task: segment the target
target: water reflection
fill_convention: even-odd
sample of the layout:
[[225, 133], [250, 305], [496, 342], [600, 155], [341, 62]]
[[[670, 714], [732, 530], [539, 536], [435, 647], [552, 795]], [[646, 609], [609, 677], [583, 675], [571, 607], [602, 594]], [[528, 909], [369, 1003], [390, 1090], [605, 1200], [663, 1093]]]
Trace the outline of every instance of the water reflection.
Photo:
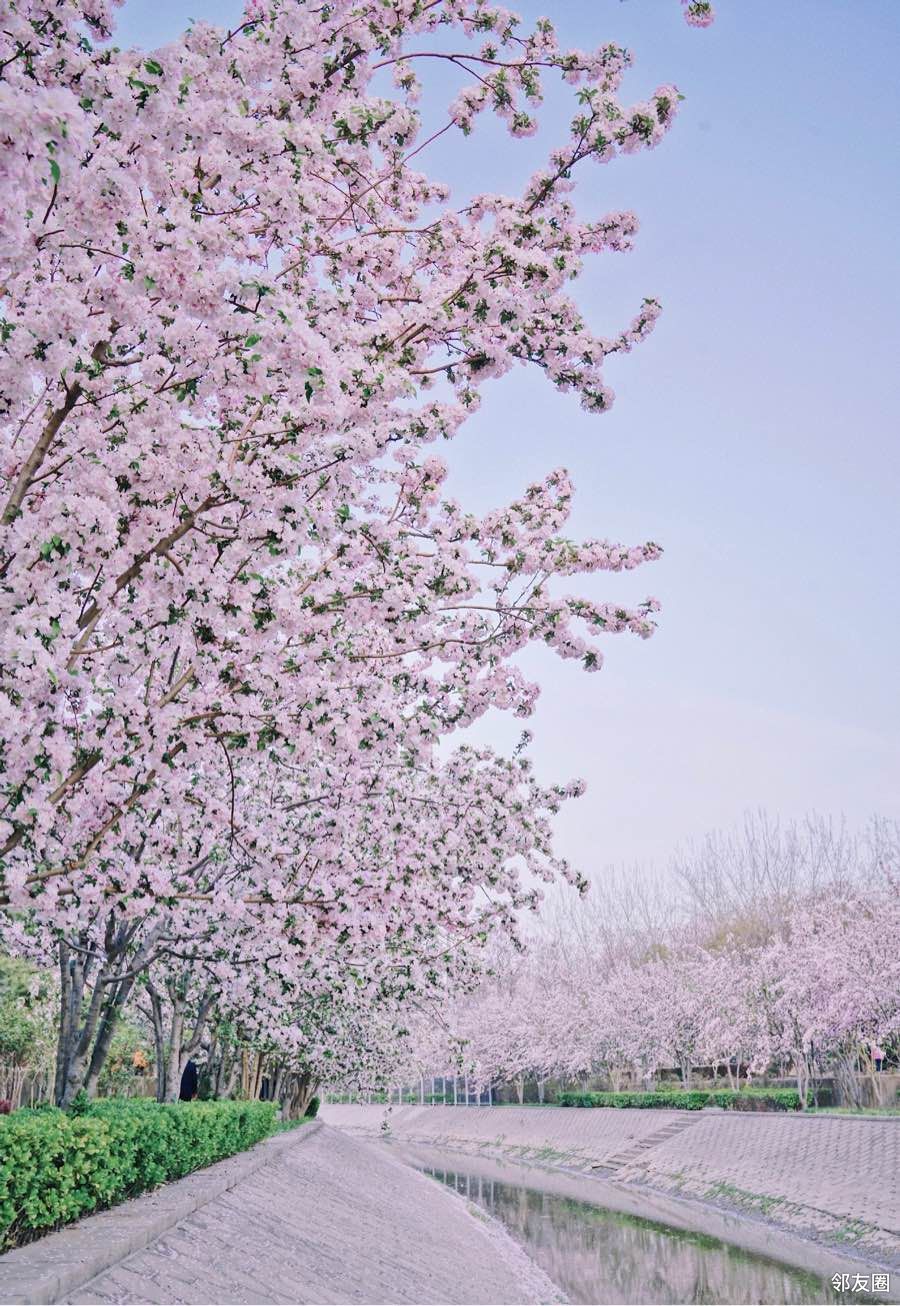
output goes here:
[[711, 1237], [674, 1228], [569, 1198], [455, 1169], [423, 1164], [421, 1169], [491, 1212], [514, 1236], [573, 1303], [728, 1303], [845, 1303], [871, 1300], [849, 1294], [836, 1295], [820, 1277], [772, 1262]]

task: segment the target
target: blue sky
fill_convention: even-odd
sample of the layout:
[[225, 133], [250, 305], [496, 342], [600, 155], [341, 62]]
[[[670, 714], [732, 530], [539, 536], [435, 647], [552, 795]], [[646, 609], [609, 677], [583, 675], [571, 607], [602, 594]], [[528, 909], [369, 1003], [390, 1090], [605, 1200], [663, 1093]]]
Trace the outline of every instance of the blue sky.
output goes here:
[[[672, 80], [687, 97], [676, 127], [657, 151], [584, 172], [576, 197], [585, 216], [632, 207], [642, 222], [635, 253], [595, 259], [576, 289], [592, 325], [609, 333], [626, 324], [645, 294], [661, 299], [665, 312], [652, 338], [608, 370], [618, 401], [610, 414], [594, 418], [523, 370], [498, 382], [450, 454], [453, 492], [475, 510], [502, 503], [554, 466], [568, 466], [578, 491], [571, 534], [663, 543], [665, 559], [629, 575], [590, 582], [589, 593], [632, 601], [652, 593], [663, 601], [659, 632], [648, 643], [613, 637], [603, 672], [592, 677], [539, 651], [522, 660], [545, 686], [533, 726], [540, 773], [546, 779], [585, 776], [589, 792], [560, 818], [560, 848], [590, 874], [613, 862], [663, 862], [677, 843], [739, 820], [745, 809], [762, 805], [787, 817], [815, 809], [860, 821], [873, 812], [900, 818], [900, 728], [898, 582], [900, 465], [898, 335], [900, 196], [895, 152], [900, 124], [900, 4], [887, 0], [718, 0], [715, 27], [697, 32], [684, 25], [676, 0], [531, 0], [512, 6], [527, 17], [553, 16], [565, 44], [592, 46], [614, 39], [636, 54], [625, 93], [635, 99]], [[485, 123], [461, 153], [455, 145], [434, 154], [431, 164], [458, 192], [516, 189], [535, 164], [535, 142], [515, 143]], [[191, 16], [228, 24], [240, 12], [238, 4], [126, 0], [116, 40], [151, 48], [175, 37]], [[564, 129], [570, 104], [550, 98], [539, 145]], [[490, 721], [478, 733], [504, 746], [518, 733], [511, 723]]]

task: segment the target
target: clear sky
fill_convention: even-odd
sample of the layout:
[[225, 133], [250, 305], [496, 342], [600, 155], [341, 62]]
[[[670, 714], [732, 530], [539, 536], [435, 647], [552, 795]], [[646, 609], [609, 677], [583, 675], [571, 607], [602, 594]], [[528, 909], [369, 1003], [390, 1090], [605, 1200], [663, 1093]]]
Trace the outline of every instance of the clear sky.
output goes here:
[[[523, 661], [545, 686], [533, 726], [540, 773], [546, 779], [584, 776], [589, 791], [560, 818], [560, 848], [590, 874], [611, 862], [664, 861], [676, 843], [735, 822], [751, 806], [794, 817], [813, 809], [861, 821], [873, 812], [900, 818], [900, 618], [898, 614], [900, 343], [900, 184], [896, 149], [900, 133], [900, 2], [896, 0], [717, 0], [718, 22], [706, 32], [688, 29], [674, 0], [524, 0], [510, 5], [528, 17], [553, 16], [564, 43], [589, 47], [614, 39], [635, 52], [625, 94], [635, 99], [672, 80], [687, 97], [678, 123], [657, 151], [584, 172], [576, 197], [586, 217], [632, 207], [642, 222], [635, 253], [596, 259], [578, 286], [578, 298], [596, 328], [611, 333], [628, 322], [644, 294], [661, 299], [665, 312], [652, 338], [608, 369], [618, 399], [611, 414], [594, 418], [523, 370], [494, 385], [480, 413], [451, 449], [452, 490], [475, 510], [502, 503], [554, 466], [568, 466], [578, 491], [571, 534], [663, 543], [665, 559], [621, 578], [601, 578], [582, 589], [614, 599], [661, 598], [660, 629], [650, 642], [611, 637], [604, 671], [593, 677], [540, 652]], [[535, 142], [517, 143], [484, 125], [464, 152], [434, 156], [430, 167], [465, 192], [516, 188], [535, 163]], [[126, 0], [117, 42], [152, 47], [173, 38], [193, 16], [229, 24], [241, 10], [233, 0]], [[493, 721], [478, 733], [503, 745], [515, 739], [517, 726]], [[550, 125], [567, 120], [549, 104]]]

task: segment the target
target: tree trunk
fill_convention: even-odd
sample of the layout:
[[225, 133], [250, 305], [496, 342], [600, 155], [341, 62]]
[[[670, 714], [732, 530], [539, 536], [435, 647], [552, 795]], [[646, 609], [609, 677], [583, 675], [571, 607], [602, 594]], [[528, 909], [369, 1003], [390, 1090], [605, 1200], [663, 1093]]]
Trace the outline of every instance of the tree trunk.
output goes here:
[[237, 1091], [240, 1069], [238, 1060], [236, 1055], [232, 1055], [228, 1064], [227, 1074], [225, 1075], [223, 1089], [220, 1096], [230, 1099], [234, 1097]]
[[[156, 1062], [156, 1098], [159, 1103], [173, 1103], [179, 1100], [182, 1078], [189, 1062], [201, 1047], [212, 1005], [212, 995], [210, 990], [203, 994], [198, 1003], [192, 1032], [186, 1036], [185, 1029], [187, 1002], [183, 984], [171, 978], [165, 985], [167, 1000], [149, 980], [146, 986], [150, 1007], [144, 1009], [150, 1017], [154, 1035]], [[214, 1035], [210, 1052], [210, 1093], [217, 1097], [217, 1085], [213, 1078], [213, 1061], [218, 1035]], [[166, 999], [170, 1008], [168, 1034], [166, 1030], [165, 1009]]]
[[75, 979], [75, 959], [65, 941], [60, 939], [59, 947], [60, 995], [59, 1024], [54, 1083], [54, 1100], [58, 1105], [63, 1101], [65, 1083], [74, 1042], [74, 1006], [80, 1007], [80, 992], [76, 1000], [74, 989]]
[[835, 1083], [839, 1092], [841, 1103], [854, 1109], [860, 1109], [863, 1104], [862, 1086], [856, 1070], [856, 1060], [855, 1055], [842, 1054], [836, 1059], [835, 1068]]
[[302, 1117], [306, 1112], [315, 1093], [319, 1083], [307, 1075], [307, 1081], [304, 1090], [301, 1095], [298, 1106], [299, 1114]]
[[257, 1053], [252, 1078], [251, 1094], [250, 1095], [252, 1100], [258, 1100], [262, 1084], [265, 1057], [263, 1053]]
[[285, 1072], [284, 1066], [279, 1062], [276, 1066], [272, 1080], [271, 1094], [272, 1100], [280, 1103], [282, 1092], [282, 1088]]
[[179, 992], [174, 984], [167, 985], [171, 1007], [171, 1019], [167, 1047], [165, 1051], [165, 1074], [164, 1095], [162, 1101], [171, 1103], [178, 1100], [183, 1072], [182, 1057], [185, 1000], [183, 994]]
[[[94, 1037], [100, 1015], [103, 999], [103, 990], [98, 976], [94, 984], [87, 1010], [79, 1031], [78, 1024], [79, 1014], [77, 1008], [71, 1011], [72, 1021], [67, 1042], [65, 1063], [62, 1072], [62, 1091], [57, 1104], [66, 1110], [84, 1086]], [[77, 999], [82, 998], [87, 972], [90, 966], [90, 960], [82, 965], [80, 957], [75, 964], [71, 989], [71, 1009]]]
[[796, 1073], [798, 1093], [800, 1098], [801, 1108], [805, 1110], [808, 1103], [809, 1075], [809, 1070], [808, 1065], [804, 1056], [798, 1055], [795, 1068]]
[[[128, 956], [141, 922], [117, 922], [115, 912], [110, 912], [105, 921], [103, 944], [92, 947], [89, 935], [83, 934], [76, 940], [60, 941], [60, 1022], [54, 1083], [54, 1094], [57, 1105], [67, 1109], [82, 1089], [90, 1096], [95, 1095], [99, 1078], [108, 1053], [117, 1020], [131, 992], [137, 975], [149, 965], [164, 925], [160, 921], [149, 931], [132, 957]], [[91, 993], [85, 1010], [86, 992]]]
[[285, 1119], [292, 1120], [302, 1118], [315, 1092], [317, 1085], [308, 1072], [299, 1073], [295, 1072], [290, 1075], [285, 1095], [282, 1101], [282, 1112]]
[[148, 983], [147, 988], [150, 1005], [149, 1012], [154, 1036], [155, 1058], [156, 1099], [159, 1103], [165, 1100], [166, 1070], [164, 1025], [162, 1005], [162, 1000], [157, 990]]
[[220, 1099], [228, 1095], [227, 1085], [229, 1081], [229, 1074], [234, 1062], [233, 1051], [228, 1043], [221, 1041], [213, 1073], [211, 1073], [211, 1094], [216, 1099]]
[[135, 982], [135, 975], [130, 975], [113, 984], [105, 1000], [85, 1083], [85, 1090], [90, 1098], [95, 1097], [101, 1071], [106, 1061], [117, 1023], [130, 996]]

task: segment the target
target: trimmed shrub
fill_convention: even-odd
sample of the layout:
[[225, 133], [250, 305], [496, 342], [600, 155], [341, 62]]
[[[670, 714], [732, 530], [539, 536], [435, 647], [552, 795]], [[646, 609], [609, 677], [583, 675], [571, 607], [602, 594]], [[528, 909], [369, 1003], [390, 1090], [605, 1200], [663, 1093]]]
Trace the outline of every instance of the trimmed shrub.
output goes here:
[[621, 1092], [562, 1092], [557, 1099], [557, 1105], [572, 1107], [654, 1108], [699, 1110], [706, 1106], [715, 1106], [738, 1111], [783, 1111], [800, 1109], [800, 1097], [796, 1089], [763, 1087], [738, 1090], [723, 1089], [707, 1090], [673, 1090]]
[[714, 1103], [734, 1110], [745, 1111], [783, 1111], [800, 1110], [801, 1104], [799, 1092], [793, 1088], [779, 1088], [751, 1087], [734, 1093], [728, 1092], [729, 1101], [725, 1103]]
[[241, 1151], [275, 1132], [275, 1104], [262, 1102], [197, 1102], [163, 1105], [144, 1099], [111, 1099], [92, 1103], [78, 1116], [55, 1109], [36, 1111], [22, 1110], [0, 1119], [0, 1250], [4, 1250], [67, 1223]]
[[320, 1105], [320, 1100], [318, 1096], [313, 1096], [310, 1101], [304, 1113], [304, 1118], [315, 1118], [318, 1113]]
[[638, 1091], [631, 1092], [562, 1092], [557, 1099], [558, 1105], [583, 1107], [644, 1108], [674, 1108], [697, 1111], [707, 1104], [710, 1094], [700, 1091], [665, 1090], [661, 1091]]

